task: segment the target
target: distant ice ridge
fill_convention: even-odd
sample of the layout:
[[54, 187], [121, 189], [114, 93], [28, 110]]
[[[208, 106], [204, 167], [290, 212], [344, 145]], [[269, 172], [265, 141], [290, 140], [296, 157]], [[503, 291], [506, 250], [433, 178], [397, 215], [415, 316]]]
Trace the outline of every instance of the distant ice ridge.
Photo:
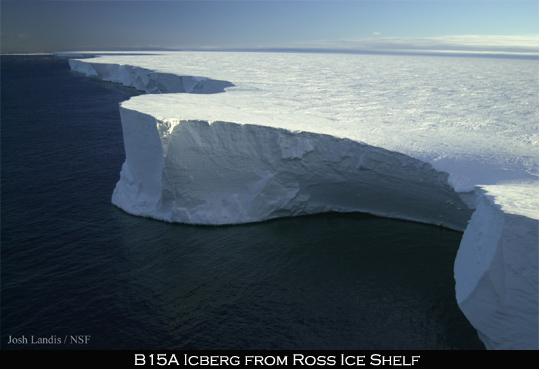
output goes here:
[[96, 76], [106, 81], [120, 83], [128, 87], [133, 87], [141, 91], [149, 93], [201, 93], [206, 94], [223, 92], [226, 88], [234, 85], [226, 81], [214, 80], [203, 77], [191, 76], [180, 76], [170, 73], [157, 72], [143, 68], [129, 65], [125, 65], [102, 63], [96, 63], [86, 60], [69, 59], [70, 69], [89, 76]]
[[[471, 87], [462, 89], [464, 99], [448, 104], [451, 109], [470, 98], [474, 101], [462, 106], [466, 114], [458, 119], [476, 119], [461, 125], [457, 119], [426, 125], [408, 119], [395, 127], [382, 120], [355, 130], [336, 126], [341, 109], [350, 107], [349, 102], [326, 109], [327, 101], [321, 105], [326, 115], [313, 105], [304, 109], [305, 100], [290, 90], [296, 83], [292, 76], [279, 80], [291, 97], [282, 100], [272, 89], [256, 89], [268, 75], [256, 70], [247, 84], [240, 77], [249, 74], [242, 69], [242, 74], [229, 80], [240, 83], [223, 94], [205, 95], [176, 94], [139, 96], [123, 103], [121, 109], [126, 158], [113, 198], [114, 203], [131, 213], [165, 220], [204, 224], [225, 224], [268, 219], [273, 217], [325, 211], [362, 211], [384, 216], [420, 221], [465, 230], [455, 265], [456, 295], [458, 304], [488, 349], [538, 349], [538, 270], [539, 186], [537, 180], [537, 125], [525, 123], [534, 115], [533, 105], [525, 104], [525, 111], [501, 109], [499, 114], [513, 114], [505, 127], [501, 116], [490, 116], [497, 108], [490, 96], [478, 98], [484, 90], [476, 90], [482, 75], [471, 78]], [[470, 212], [447, 183], [447, 176], [422, 161], [396, 152], [413, 152], [415, 157], [431, 157], [434, 164], [444, 167], [459, 183], [476, 183], [475, 210], [469, 221]], [[309, 84], [299, 87], [320, 92], [324, 99], [334, 96], [329, 90], [336, 80], [328, 79], [322, 87]], [[396, 148], [392, 151], [360, 142], [358, 136]], [[263, 62], [276, 64], [283, 57], [263, 55]], [[364, 117], [376, 118], [375, 107], [362, 110]], [[509, 83], [487, 89], [508, 92]], [[514, 89], [524, 102], [533, 95]], [[417, 95], [426, 103], [436, 102], [431, 95]], [[109, 80], [121, 81], [116, 71]], [[425, 111], [429, 120], [436, 111]], [[413, 85], [411, 94], [422, 87]], [[386, 84], [379, 89], [389, 93]], [[534, 82], [521, 79], [518, 84]], [[209, 61], [207, 53], [200, 58]], [[502, 127], [500, 133], [491, 127]]]

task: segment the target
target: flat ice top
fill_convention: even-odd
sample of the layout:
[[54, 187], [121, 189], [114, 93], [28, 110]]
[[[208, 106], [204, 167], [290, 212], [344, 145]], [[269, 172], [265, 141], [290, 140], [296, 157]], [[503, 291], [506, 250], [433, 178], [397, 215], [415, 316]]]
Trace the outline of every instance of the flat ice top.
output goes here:
[[539, 87], [539, 61], [533, 60], [458, 57], [329, 54], [213, 52], [162, 52], [136, 55], [120, 54], [101, 56], [91, 62], [133, 65], [152, 70], [186, 76], [198, 76], [228, 81], [234, 84], [223, 93], [209, 95], [187, 94], [142, 95], [123, 103], [124, 107], [166, 119], [218, 121], [261, 125], [328, 134], [349, 138], [404, 153], [431, 163], [435, 168], [448, 172], [453, 186], [460, 191], [472, 190], [475, 185], [522, 183], [538, 196], [539, 162], [539, 108], [537, 99]]

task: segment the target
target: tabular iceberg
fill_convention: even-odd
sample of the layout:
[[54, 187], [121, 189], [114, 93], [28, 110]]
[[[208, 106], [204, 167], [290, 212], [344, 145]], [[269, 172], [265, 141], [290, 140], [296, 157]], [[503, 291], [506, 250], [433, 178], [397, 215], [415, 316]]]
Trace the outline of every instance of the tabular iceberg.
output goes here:
[[[538, 201], [536, 132], [518, 132], [523, 140], [509, 142], [515, 145], [514, 153], [482, 156], [475, 153], [495, 144], [502, 149], [505, 144], [490, 137], [478, 141], [473, 131], [464, 145], [457, 145], [468, 137], [459, 131], [449, 140], [439, 140], [437, 150], [457, 147], [451, 155], [424, 153], [414, 142], [406, 147], [405, 139], [370, 136], [371, 141], [380, 140], [403, 150], [389, 150], [362, 142], [356, 137], [366, 136], [379, 129], [379, 124], [359, 132], [336, 129], [334, 114], [319, 114], [327, 108], [311, 105], [314, 114], [301, 108], [305, 100], [286, 90], [287, 98], [271, 89], [263, 91], [261, 79], [270, 77], [258, 71], [243, 71], [244, 80], [194, 77], [121, 64], [124, 57], [119, 56], [112, 59], [70, 60], [71, 69], [148, 92], [200, 92], [204, 95], [174, 94], [138, 96], [120, 104], [126, 159], [112, 197], [112, 202], [129, 213], [168, 221], [198, 224], [230, 224], [259, 221], [276, 217], [332, 211], [361, 211], [377, 215], [430, 223], [465, 231], [455, 265], [456, 295], [458, 304], [488, 349], [539, 349], [538, 326]], [[408, 120], [401, 128], [433, 142], [439, 139], [436, 131]], [[460, 179], [465, 183], [475, 183], [475, 194], [470, 203], [468, 194], [458, 193], [453, 188]], [[466, 163], [462, 158], [471, 162], [484, 162], [486, 169], [473, 178], [472, 165], [459, 172]], [[324, 88], [334, 82], [330, 81], [314, 88], [319, 95], [329, 94]], [[283, 89], [292, 88], [298, 83], [292, 78], [282, 82]], [[454, 179], [451, 186], [448, 174], [434, 168], [444, 165]], [[469, 148], [477, 152], [454, 154], [463, 148]], [[513, 165], [516, 160], [526, 163], [520, 168]], [[338, 109], [347, 109], [349, 102], [344, 101]], [[398, 152], [410, 148], [413, 156]], [[433, 157], [432, 165], [422, 157]], [[500, 168], [499, 163], [512, 163]]]

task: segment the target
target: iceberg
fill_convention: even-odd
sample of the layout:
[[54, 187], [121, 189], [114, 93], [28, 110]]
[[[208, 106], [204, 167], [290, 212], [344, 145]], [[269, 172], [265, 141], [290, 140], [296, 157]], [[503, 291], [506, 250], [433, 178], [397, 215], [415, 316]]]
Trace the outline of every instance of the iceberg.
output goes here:
[[[426, 57], [412, 57], [416, 66], [400, 65], [405, 74], [389, 75], [390, 56], [363, 56], [359, 73], [356, 55], [313, 55], [264, 53], [165, 52], [142, 55], [96, 53], [98, 58], [69, 60], [72, 70], [151, 93], [131, 98], [120, 106], [126, 158], [112, 196], [112, 203], [129, 213], [172, 222], [219, 225], [261, 221], [272, 218], [333, 211], [342, 212], [358, 211], [384, 216], [439, 225], [464, 232], [455, 264], [456, 301], [488, 349], [539, 349], [538, 324], [539, 135], [533, 116], [537, 116], [535, 62], [464, 58], [458, 60], [464, 65], [458, 70], [444, 58], [436, 59], [447, 75], [440, 81], [439, 72]], [[499, 73], [501, 67], [507, 76], [494, 85], [486, 76]], [[504, 65], [513, 62], [532, 74]], [[359, 79], [349, 78], [351, 70], [362, 75]], [[514, 106], [517, 95], [520, 106]]]

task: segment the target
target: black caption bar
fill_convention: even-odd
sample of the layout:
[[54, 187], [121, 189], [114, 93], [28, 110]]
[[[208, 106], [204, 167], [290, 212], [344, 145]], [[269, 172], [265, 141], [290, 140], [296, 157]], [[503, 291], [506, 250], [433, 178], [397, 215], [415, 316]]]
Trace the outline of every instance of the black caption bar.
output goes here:
[[537, 359], [537, 352], [471, 351], [314, 351], [144, 351], [91, 351], [60, 351], [4, 350], [0, 352], [3, 357], [3, 361], [7, 362], [9, 358], [16, 360], [18, 364], [34, 364], [42, 366], [48, 363], [55, 364], [64, 363], [84, 363], [91, 366], [101, 366], [109, 363], [123, 367], [141, 368], [146, 367], [239, 367], [262, 368], [295, 367], [299, 368], [330, 367], [382, 367], [386, 368], [393, 367], [430, 368], [446, 365], [461, 366], [465, 363], [480, 359], [483, 364], [495, 363], [499, 365], [508, 364], [517, 359], [522, 360], [525, 356], [530, 355], [530, 360]]

